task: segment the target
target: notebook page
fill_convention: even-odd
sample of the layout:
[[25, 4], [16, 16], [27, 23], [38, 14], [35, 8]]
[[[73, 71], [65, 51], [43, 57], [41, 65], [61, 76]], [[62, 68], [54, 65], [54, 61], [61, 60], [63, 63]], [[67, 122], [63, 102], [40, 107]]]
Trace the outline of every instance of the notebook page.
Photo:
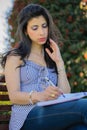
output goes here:
[[87, 96], [87, 92], [77, 92], [79, 93], [74, 93], [64, 94], [65, 96], [64, 98], [62, 95], [60, 96], [56, 99], [55, 100], [43, 101], [37, 103], [37, 106], [44, 106], [51, 105], [59, 103], [68, 102], [69, 101], [78, 100], [79, 99]]

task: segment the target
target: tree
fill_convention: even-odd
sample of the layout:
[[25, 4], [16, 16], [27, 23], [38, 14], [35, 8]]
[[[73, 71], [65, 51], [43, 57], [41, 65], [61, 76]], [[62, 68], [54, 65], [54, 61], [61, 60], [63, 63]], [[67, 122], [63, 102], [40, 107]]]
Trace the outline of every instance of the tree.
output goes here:
[[65, 66], [68, 78], [73, 91], [87, 91], [87, 20], [79, 6], [80, 2], [80, 0], [41, 0], [20, 0], [15, 0], [14, 5], [11, 16], [10, 16], [9, 20], [9, 24], [12, 26], [11, 35], [14, 40], [14, 43], [11, 44], [14, 46], [16, 42], [17, 43], [15, 36], [15, 34], [17, 26], [17, 21], [15, 20], [17, 17], [18, 12], [26, 5], [29, 3], [37, 3], [42, 5], [48, 9], [52, 15], [55, 23], [60, 30], [63, 36], [63, 41], [60, 45], [62, 54], [62, 56], [65, 62]]

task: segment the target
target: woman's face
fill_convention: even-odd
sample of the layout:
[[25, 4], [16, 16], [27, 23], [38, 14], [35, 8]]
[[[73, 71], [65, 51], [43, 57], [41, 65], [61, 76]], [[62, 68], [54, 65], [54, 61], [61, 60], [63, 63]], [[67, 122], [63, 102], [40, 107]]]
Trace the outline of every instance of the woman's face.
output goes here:
[[46, 43], [48, 35], [48, 26], [46, 21], [44, 17], [42, 15], [37, 17], [30, 19], [32, 20], [29, 20], [27, 27], [27, 31], [26, 32], [29, 37], [32, 41], [32, 43], [39, 44], [40, 45], [44, 45], [42, 44]]

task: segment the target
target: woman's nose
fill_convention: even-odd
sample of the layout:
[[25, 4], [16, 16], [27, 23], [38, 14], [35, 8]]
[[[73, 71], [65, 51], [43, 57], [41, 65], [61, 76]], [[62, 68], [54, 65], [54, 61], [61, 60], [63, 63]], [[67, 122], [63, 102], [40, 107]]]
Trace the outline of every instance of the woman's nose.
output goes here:
[[44, 35], [44, 33], [45, 33], [43, 28], [40, 28], [39, 33], [40, 35]]

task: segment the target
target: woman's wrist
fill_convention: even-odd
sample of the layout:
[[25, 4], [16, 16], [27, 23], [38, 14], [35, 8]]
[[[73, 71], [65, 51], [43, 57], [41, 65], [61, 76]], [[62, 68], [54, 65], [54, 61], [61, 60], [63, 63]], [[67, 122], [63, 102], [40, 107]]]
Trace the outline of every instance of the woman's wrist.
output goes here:
[[[34, 104], [38, 102], [38, 92], [36, 91], [31, 91], [31, 93], [30, 91], [31, 95], [29, 99], [30, 104]], [[30, 94], [29, 93], [29, 95], [30, 95]]]
[[34, 103], [32, 99], [32, 95], [34, 91], [30, 91], [32, 92], [29, 92], [29, 104], [32, 104], [33, 106]]
[[66, 70], [65, 69], [64, 63], [62, 64], [58, 64], [57, 67], [58, 73], [60, 73]]
[[63, 68], [60, 68], [58, 69], [58, 73], [64, 72], [65, 70], [64, 66]]
[[64, 65], [64, 63], [62, 59], [60, 60], [56, 60], [55, 62], [57, 67], [58, 66]]
[[58, 72], [59, 73], [65, 71], [65, 67], [63, 62], [62, 62], [58, 64], [56, 64]]

